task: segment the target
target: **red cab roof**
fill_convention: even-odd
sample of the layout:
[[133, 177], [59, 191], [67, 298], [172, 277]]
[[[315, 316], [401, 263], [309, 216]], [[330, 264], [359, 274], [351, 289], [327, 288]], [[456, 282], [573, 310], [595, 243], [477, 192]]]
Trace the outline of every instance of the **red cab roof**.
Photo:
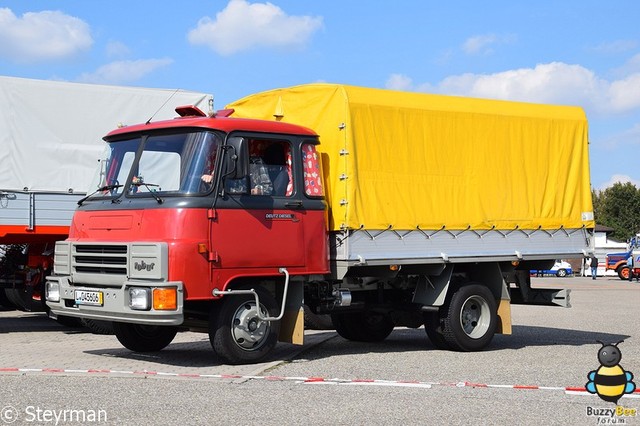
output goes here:
[[305, 127], [288, 123], [271, 121], [239, 118], [187, 116], [189, 117], [179, 117], [172, 120], [161, 121], [125, 126], [112, 131], [103, 138], [109, 140], [116, 138], [120, 135], [131, 133], [144, 132], [161, 129], [184, 128], [199, 128], [229, 132], [238, 130], [256, 132], [290, 134], [308, 136], [318, 136], [314, 131]]

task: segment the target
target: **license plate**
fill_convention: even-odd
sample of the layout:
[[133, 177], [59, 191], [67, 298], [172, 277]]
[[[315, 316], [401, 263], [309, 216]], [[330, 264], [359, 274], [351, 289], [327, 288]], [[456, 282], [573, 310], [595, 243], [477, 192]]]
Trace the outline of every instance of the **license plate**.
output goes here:
[[75, 305], [82, 305], [103, 306], [103, 292], [98, 291], [94, 291], [76, 290], [75, 293]]

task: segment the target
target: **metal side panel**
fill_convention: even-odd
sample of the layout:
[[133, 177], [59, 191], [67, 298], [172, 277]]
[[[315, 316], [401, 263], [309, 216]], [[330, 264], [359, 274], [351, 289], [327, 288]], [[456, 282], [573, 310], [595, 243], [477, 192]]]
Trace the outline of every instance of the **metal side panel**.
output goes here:
[[77, 207], [77, 202], [84, 194], [20, 192], [16, 192], [0, 191], [0, 226], [23, 226], [27, 229], [32, 229], [36, 226], [69, 226], [74, 212]]
[[426, 263], [513, 260], [527, 260], [580, 257], [589, 249], [591, 234], [587, 229], [531, 230], [515, 229], [510, 231], [492, 230], [483, 231], [463, 230], [450, 231], [446, 230], [424, 230], [398, 231], [394, 230], [376, 231], [360, 230], [335, 233], [331, 234], [331, 260], [340, 263], [373, 265], [395, 260], [410, 263]]

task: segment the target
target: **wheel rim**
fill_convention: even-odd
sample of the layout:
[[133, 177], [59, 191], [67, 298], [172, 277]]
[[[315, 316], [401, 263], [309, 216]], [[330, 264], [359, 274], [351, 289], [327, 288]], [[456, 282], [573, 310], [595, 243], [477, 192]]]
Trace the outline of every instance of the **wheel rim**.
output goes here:
[[[256, 302], [251, 302], [247, 302], [238, 307], [235, 312], [232, 319], [233, 323], [231, 329], [233, 340], [238, 347], [244, 350], [251, 351], [259, 349], [265, 343], [269, 328], [269, 322], [260, 320], [258, 316], [258, 311], [256, 307]], [[267, 316], [268, 314], [263, 306], [261, 306], [262, 315]]]
[[490, 311], [490, 307], [488, 303], [484, 298], [477, 296], [472, 296], [465, 300], [460, 315], [460, 322], [463, 330], [470, 338], [477, 339], [483, 337], [489, 329], [491, 316]]

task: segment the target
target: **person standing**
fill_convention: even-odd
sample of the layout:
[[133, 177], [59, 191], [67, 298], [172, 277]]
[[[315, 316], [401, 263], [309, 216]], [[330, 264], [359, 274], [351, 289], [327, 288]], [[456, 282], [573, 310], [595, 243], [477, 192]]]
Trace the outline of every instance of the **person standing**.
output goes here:
[[597, 275], [598, 264], [598, 260], [594, 252], [590, 257], [590, 263], [592, 279], [595, 280]]
[[628, 278], [630, 282], [633, 281], [634, 275], [634, 258], [633, 253], [630, 253], [630, 254], [627, 260], [627, 265], [629, 269]]

